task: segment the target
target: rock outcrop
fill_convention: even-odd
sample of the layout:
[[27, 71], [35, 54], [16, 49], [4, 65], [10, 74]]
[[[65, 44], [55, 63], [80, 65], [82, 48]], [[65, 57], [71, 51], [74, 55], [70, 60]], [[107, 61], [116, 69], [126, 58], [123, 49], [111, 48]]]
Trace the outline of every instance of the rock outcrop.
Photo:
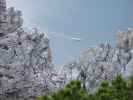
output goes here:
[[93, 48], [89, 48], [81, 54], [80, 58], [67, 64], [66, 64], [57, 70], [53, 67], [52, 63], [51, 50], [49, 44], [49, 40], [47, 34], [39, 32], [35, 27], [31, 32], [27, 32], [23, 27], [23, 20], [22, 16], [21, 11], [17, 11], [13, 8], [6, 9], [6, 3], [1, 3], [6, 1], [4, 0], [0, 0], [0, 10], [0, 100], [35, 100], [36, 96], [62, 88], [68, 81], [76, 79], [81, 80], [83, 87], [88, 91], [94, 91], [99, 84], [101, 80], [107, 80], [111, 81], [117, 74], [122, 74], [125, 78], [131, 76], [133, 73], [133, 31], [131, 28], [126, 32], [118, 32], [116, 36], [117, 37], [116, 42], [116, 47], [113, 47], [109, 44], [101, 44]]
[[22, 100], [23, 100], [26, 98], [28, 100], [27, 98], [32, 97], [34, 97], [43, 91], [47, 88], [48, 90], [49, 86], [45, 88], [45, 85], [49, 85], [49, 83], [44, 84], [47, 79], [49, 71], [50, 71], [51, 57], [51, 52], [49, 46], [49, 41], [47, 37], [43, 34], [35, 33], [29, 34], [25, 32], [21, 29], [19, 29], [14, 32], [4, 36], [0, 38], [0, 84], [0, 98], [3, 100], [19, 100], [20, 97]]
[[81, 80], [83, 87], [89, 91], [93, 91], [99, 84], [101, 80], [107, 80], [111, 81], [117, 74], [122, 74], [125, 78], [130, 76], [133, 75], [133, 51], [132, 53], [133, 45], [133, 30], [131, 29], [130, 29], [126, 32], [118, 32], [117, 35], [116, 43], [116, 47], [113, 47], [109, 44], [101, 44], [95, 47], [91, 48], [89, 48], [81, 54], [80, 58], [67, 64], [61, 67], [63, 69], [60, 74], [65, 77], [67, 81], [69, 81], [75, 79]]
[[5, 12], [0, 13], [0, 100], [34, 100], [36, 96], [41, 94], [47, 91], [54, 90], [52, 89], [56, 86], [52, 79], [54, 75], [53, 73], [51, 51], [49, 44], [49, 40], [47, 36], [47, 34], [39, 32], [36, 28], [30, 32], [26, 32], [23, 28], [23, 20], [22, 16], [21, 11], [17, 11], [13, 8], [8, 8], [10, 9], [4, 10]]

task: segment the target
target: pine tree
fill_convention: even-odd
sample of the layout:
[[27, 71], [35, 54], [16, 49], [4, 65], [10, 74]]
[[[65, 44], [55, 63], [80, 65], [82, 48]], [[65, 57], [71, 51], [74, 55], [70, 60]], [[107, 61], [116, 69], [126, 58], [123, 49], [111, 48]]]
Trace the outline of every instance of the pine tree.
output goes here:
[[88, 100], [88, 96], [87, 92], [82, 89], [81, 87], [81, 83], [78, 81], [72, 81], [63, 88], [65, 89], [62, 89], [54, 93], [49, 96], [46, 95], [41, 97], [38, 97], [38, 100]]
[[98, 89], [96, 93], [96, 100], [112, 100], [113, 99], [112, 96], [112, 91], [110, 87], [108, 82], [107, 81], [103, 81]]
[[123, 79], [121, 75], [118, 75], [112, 82], [112, 88], [113, 92], [112, 93], [114, 94], [112, 94], [114, 98], [114, 100], [128, 100], [128, 93], [127, 82]]
[[133, 100], [133, 76], [129, 78], [128, 85], [128, 98], [129, 96], [128, 100]]
[[80, 81], [72, 81], [68, 84], [62, 89], [49, 95], [42, 96], [38, 97], [38, 99], [36, 100], [133, 100], [133, 77], [130, 78], [129, 81], [123, 79], [121, 75], [118, 75], [110, 84], [109, 82], [105, 80], [101, 82], [101, 84], [97, 90], [93, 93], [89, 94], [85, 91], [81, 85]]

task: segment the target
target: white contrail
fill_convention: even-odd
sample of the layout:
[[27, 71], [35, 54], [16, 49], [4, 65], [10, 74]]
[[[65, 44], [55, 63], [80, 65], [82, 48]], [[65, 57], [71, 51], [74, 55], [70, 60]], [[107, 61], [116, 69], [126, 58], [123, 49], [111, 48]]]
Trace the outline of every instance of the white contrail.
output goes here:
[[49, 35], [52, 36], [59, 38], [69, 39], [70, 40], [81, 41], [81, 38], [73, 37], [69, 36], [64, 33], [51, 32], [48, 32]]
[[81, 41], [81, 38], [77, 38], [73, 37], [70, 39], [77, 41]]

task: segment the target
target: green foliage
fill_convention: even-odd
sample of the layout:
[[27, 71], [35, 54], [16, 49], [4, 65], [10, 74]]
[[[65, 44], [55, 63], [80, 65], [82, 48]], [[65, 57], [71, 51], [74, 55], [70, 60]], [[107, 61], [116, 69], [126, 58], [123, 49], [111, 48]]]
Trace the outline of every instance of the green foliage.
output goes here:
[[112, 88], [113, 92], [112, 95], [113, 95], [115, 99], [122, 100], [128, 100], [128, 90], [127, 81], [124, 80], [121, 75], [118, 75], [112, 82]]
[[130, 78], [128, 82], [128, 98], [129, 96], [128, 100], [133, 100], [133, 76], [131, 77]]
[[108, 82], [107, 81], [103, 81], [100, 86], [96, 93], [95, 92], [96, 97], [95, 95], [96, 99], [97, 100], [112, 100], [113, 98], [111, 94], [112, 94], [112, 90], [111, 87], [110, 87]]
[[121, 75], [118, 75], [110, 84], [109, 82], [104, 80], [105, 81], [102, 81], [100, 86], [99, 87], [95, 92], [95, 93], [90, 94], [85, 91], [81, 85], [80, 81], [72, 81], [68, 84], [62, 89], [56, 92], [49, 95], [42, 96], [38, 97], [38, 99], [36, 100], [133, 100], [133, 77], [132, 77], [128, 80], [124, 80]]

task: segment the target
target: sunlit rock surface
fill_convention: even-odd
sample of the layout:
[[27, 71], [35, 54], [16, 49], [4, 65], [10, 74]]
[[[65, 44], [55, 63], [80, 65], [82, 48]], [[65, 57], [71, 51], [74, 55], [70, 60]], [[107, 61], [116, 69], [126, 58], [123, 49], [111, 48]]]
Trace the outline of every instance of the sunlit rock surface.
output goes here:
[[[121, 31], [117, 32], [116, 37], [116, 47], [112, 47], [111, 45], [107, 43], [98, 45], [98, 46], [86, 49], [80, 56], [79, 58], [74, 60], [69, 63], [62, 65], [64, 66], [58, 67], [53, 66], [52, 61], [52, 57], [51, 50], [49, 44], [49, 40], [47, 34], [39, 32], [35, 27], [33, 30], [27, 32], [23, 27], [23, 20], [22, 16], [21, 11], [18, 11], [13, 8], [6, 9], [0, 11], [0, 100], [35, 100], [36, 96], [53, 91], [57, 90], [63, 87], [67, 83], [72, 80], [76, 79], [81, 80], [83, 87], [88, 91], [92, 92], [96, 89], [99, 84], [101, 80], [107, 80], [111, 81], [117, 74], [122, 74], [125, 78], [130, 77], [133, 73], [133, 29], [130, 29], [126, 32]], [[4, 0], [0, 0], [0, 1], [5, 2]], [[4, 6], [6, 5], [1, 5]]]
[[62, 70], [60, 74], [66, 78], [67, 82], [71, 80], [76, 79], [81, 80], [84, 88], [89, 91], [93, 91], [99, 84], [101, 80], [107, 80], [111, 81], [117, 74], [121, 74], [126, 78], [131, 76], [132, 74], [133, 76], [133, 49], [133, 30], [129, 28], [127, 32], [118, 32], [116, 36], [116, 47], [112, 47], [109, 43], [101, 44], [95, 47], [89, 48], [82, 53], [81, 54], [79, 58], [79, 59], [76, 60], [62, 66]]
[[47, 36], [47, 34], [39, 32], [36, 28], [32, 30], [30, 31], [32, 32], [26, 32], [23, 28], [23, 20], [20, 11], [16, 11], [14, 8], [10, 8], [4, 13], [0, 14], [0, 100], [34, 100], [36, 96], [37, 96], [47, 91], [52, 91], [55, 87], [56, 89], [55, 84], [52, 79], [53, 77], [53, 70], [52, 63], [51, 50], [49, 44], [49, 40]]

